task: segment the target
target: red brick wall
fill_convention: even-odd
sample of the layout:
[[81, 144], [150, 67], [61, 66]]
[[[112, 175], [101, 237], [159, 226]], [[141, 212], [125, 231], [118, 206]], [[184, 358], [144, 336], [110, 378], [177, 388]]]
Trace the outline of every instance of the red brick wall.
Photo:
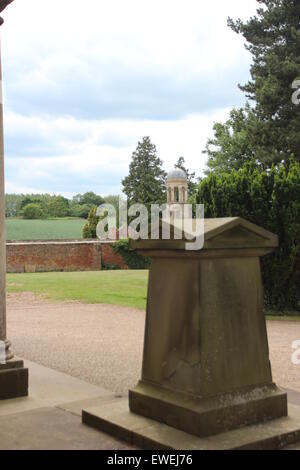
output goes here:
[[7, 272], [11, 273], [16, 272], [37, 272], [60, 271], [92, 271], [101, 270], [101, 243], [98, 241], [59, 241], [43, 242], [7, 242]]
[[102, 263], [105, 265], [116, 265], [120, 267], [122, 269], [128, 269], [128, 266], [121, 255], [119, 253], [115, 253], [113, 249], [112, 243], [102, 243]]

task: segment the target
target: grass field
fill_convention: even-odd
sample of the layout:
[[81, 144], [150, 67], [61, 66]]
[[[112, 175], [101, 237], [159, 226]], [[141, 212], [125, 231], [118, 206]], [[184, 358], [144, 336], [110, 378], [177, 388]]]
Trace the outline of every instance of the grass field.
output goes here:
[[27, 274], [7, 274], [7, 288], [8, 292], [32, 292], [36, 294], [42, 294], [51, 299], [58, 300], [75, 300], [91, 304], [100, 303], [113, 304], [145, 309], [146, 303], [148, 271], [104, 271], [100, 272], [45, 273]]
[[70, 218], [60, 219], [32, 220], [26, 220], [14, 218], [6, 219], [6, 240], [36, 240], [40, 239], [44, 240], [49, 239], [78, 239], [82, 238], [82, 230], [85, 220], [81, 219], [74, 219]]
[[[113, 304], [145, 309], [146, 305], [148, 271], [144, 270], [126, 270], [122, 271], [83, 272], [61, 273], [7, 274], [7, 288], [8, 292], [32, 292], [38, 295], [42, 294], [50, 299], [57, 300], [75, 300], [91, 304], [100, 303]], [[300, 321], [300, 315], [296, 316], [281, 316], [267, 315], [267, 320], [286, 321]]]

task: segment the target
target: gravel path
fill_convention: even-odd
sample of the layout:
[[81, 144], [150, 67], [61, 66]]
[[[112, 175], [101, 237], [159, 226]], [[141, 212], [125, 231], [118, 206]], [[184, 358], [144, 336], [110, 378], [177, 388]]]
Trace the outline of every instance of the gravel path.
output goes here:
[[[71, 375], [119, 393], [127, 393], [128, 389], [135, 385], [140, 376], [145, 315], [143, 311], [125, 307], [106, 305], [89, 305], [76, 302], [53, 302], [34, 297], [32, 293], [8, 294], [8, 324], [9, 338], [12, 342], [14, 353], [19, 356]], [[274, 381], [280, 386], [300, 391], [300, 365], [292, 365], [291, 358], [293, 352], [292, 343], [296, 340], [300, 340], [300, 322], [271, 321], [267, 324]]]
[[13, 351], [17, 355], [38, 363], [116, 392], [126, 392], [128, 388], [134, 386], [140, 374], [143, 342], [144, 320], [145, 316], [143, 311], [129, 308], [110, 305], [93, 305], [76, 302], [49, 302], [36, 298], [31, 294], [8, 295], [8, 335], [13, 345]]
[[[300, 321], [268, 321], [267, 323], [269, 342], [270, 356], [274, 381], [280, 386], [294, 390], [300, 391], [300, 364], [296, 365], [292, 363], [292, 355], [297, 351], [291, 347], [294, 341], [300, 341]], [[298, 359], [300, 356], [298, 353]]]

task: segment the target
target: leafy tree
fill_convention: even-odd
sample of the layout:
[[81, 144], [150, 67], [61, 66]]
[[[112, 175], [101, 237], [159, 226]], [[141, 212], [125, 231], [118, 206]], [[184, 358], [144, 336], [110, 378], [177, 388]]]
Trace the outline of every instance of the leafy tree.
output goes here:
[[101, 196], [97, 195], [93, 192], [86, 192], [86, 193], [82, 195], [80, 199], [79, 204], [84, 205], [84, 204], [97, 207], [104, 203], [104, 200]]
[[119, 208], [119, 204], [120, 198], [122, 201], [122, 196], [116, 195], [107, 195], [109, 196], [105, 196], [105, 203], [110, 204], [115, 207], [115, 208], [118, 212]]
[[51, 201], [49, 205], [49, 214], [53, 217], [65, 217], [69, 215], [70, 211], [69, 200], [65, 198], [62, 196], [55, 196]]
[[73, 196], [71, 202], [70, 201], [71, 206], [80, 205], [81, 203], [82, 198], [82, 194], [75, 194], [77, 195]]
[[51, 196], [50, 194], [31, 194], [29, 195], [22, 195], [21, 198], [21, 202], [20, 209], [17, 214], [18, 215], [22, 215], [22, 211], [25, 206], [31, 203], [40, 205], [46, 217], [47, 216], [49, 215], [49, 206], [52, 200], [55, 196]]
[[255, 154], [249, 138], [249, 129], [252, 123], [255, 119], [252, 108], [247, 104], [245, 108], [235, 109], [231, 110], [229, 119], [224, 123], [216, 122], [213, 127], [214, 133], [214, 138], [207, 140], [206, 149], [203, 153], [208, 155], [206, 175], [213, 171], [219, 173], [228, 172], [242, 168], [245, 162], [251, 161], [255, 161]]
[[300, 107], [292, 103], [292, 85], [295, 80], [300, 78], [300, 31], [299, 27], [300, 9], [300, 0], [257, 0], [259, 7], [256, 15], [246, 22], [229, 19], [227, 24], [237, 33], [243, 35], [246, 41], [246, 49], [252, 54], [251, 75], [251, 80], [244, 85], [240, 85], [240, 89], [245, 92], [246, 97], [249, 101], [243, 108], [231, 111], [229, 119], [225, 123], [214, 123], [214, 139], [209, 139], [204, 153], [208, 154], [208, 167], [207, 174], [213, 171], [221, 172], [235, 170], [242, 167], [246, 161], [254, 161], [265, 169], [284, 160], [288, 166], [291, 156], [300, 161], [300, 135], [299, 131], [300, 113]]
[[70, 203], [70, 215], [75, 217], [86, 218], [87, 220], [89, 212], [92, 208], [100, 206], [104, 201], [102, 197], [98, 195], [93, 192], [86, 192], [84, 195], [78, 194], [73, 197]]
[[119, 220], [120, 210], [119, 210], [123, 203], [127, 201], [124, 198], [124, 197], [117, 195], [107, 195], [109, 196], [105, 196], [105, 203], [108, 204], [112, 205], [115, 208], [116, 212], [116, 226], [118, 230], [119, 228]]
[[6, 217], [16, 217], [19, 213], [21, 209], [21, 205], [23, 198], [23, 196], [18, 194], [6, 194], [5, 197]]
[[282, 161], [288, 162], [293, 154], [298, 162], [300, 158], [300, 135], [299, 131], [300, 113], [300, 106], [295, 106], [292, 102], [292, 84], [296, 78], [300, 79], [300, 30], [299, 26], [300, 14], [300, 0], [257, 0], [261, 7], [257, 11], [257, 15], [253, 17], [247, 22], [228, 20], [229, 26], [237, 33], [243, 35], [247, 42], [246, 48], [252, 55], [253, 61], [250, 69], [252, 80], [239, 88], [246, 93], [247, 98], [254, 102], [253, 114], [256, 119], [251, 119], [247, 134], [251, 148], [255, 154], [256, 159], [268, 165]]
[[166, 201], [166, 195], [165, 182], [167, 174], [162, 168], [163, 161], [157, 156], [156, 146], [151, 143], [150, 137], [144, 137], [142, 141], [138, 143], [137, 149], [133, 153], [128, 176], [122, 181], [123, 187], [123, 191], [127, 196], [129, 204], [139, 203], [144, 204], [150, 209], [151, 204], [159, 204]]
[[91, 209], [91, 205], [87, 204], [75, 204], [77, 205], [72, 205], [70, 209], [70, 215], [73, 217], [82, 218], [87, 219], [90, 211]]
[[41, 205], [34, 203], [30, 203], [24, 207], [23, 211], [22, 211], [24, 220], [25, 219], [31, 220], [38, 219], [42, 219], [46, 216], [45, 215], [41, 206]]
[[[32, 203], [36, 203], [36, 197], [32, 196], [34, 195], [29, 195], [27, 196], [22, 196], [22, 200], [20, 206], [20, 210], [24, 210], [22, 209], [27, 205]], [[41, 201], [39, 198], [38, 200], [39, 204]]]

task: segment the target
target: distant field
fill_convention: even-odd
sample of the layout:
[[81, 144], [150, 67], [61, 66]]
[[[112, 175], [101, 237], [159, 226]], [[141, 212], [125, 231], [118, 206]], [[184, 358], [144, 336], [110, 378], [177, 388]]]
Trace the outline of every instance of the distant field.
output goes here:
[[85, 220], [81, 219], [73, 219], [69, 218], [61, 219], [33, 220], [27, 220], [11, 218], [6, 219], [6, 240], [27, 240], [44, 239], [42, 240], [51, 239], [78, 239], [82, 238], [82, 230]]

